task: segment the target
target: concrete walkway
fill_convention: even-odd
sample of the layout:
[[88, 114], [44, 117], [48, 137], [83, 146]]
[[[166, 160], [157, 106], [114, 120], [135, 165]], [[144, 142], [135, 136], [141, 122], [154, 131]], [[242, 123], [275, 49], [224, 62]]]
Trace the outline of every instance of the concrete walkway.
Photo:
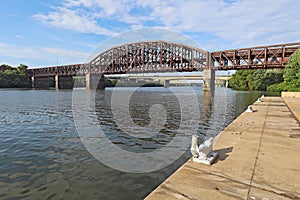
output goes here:
[[212, 166], [207, 166], [188, 161], [149, 195], [146, 200], [169, 199], [222, 199], [300, 199], [300, 126], [295, 116], [300, 117], [300, 99], [294, 98], [265, 97], [261, 103], [255, 103], [253, 109], [258, 111], [251, 113], [244, 113], [223, 131], [219, 135], [215, 140], [214, 150], [219, 151], [219, 157]]

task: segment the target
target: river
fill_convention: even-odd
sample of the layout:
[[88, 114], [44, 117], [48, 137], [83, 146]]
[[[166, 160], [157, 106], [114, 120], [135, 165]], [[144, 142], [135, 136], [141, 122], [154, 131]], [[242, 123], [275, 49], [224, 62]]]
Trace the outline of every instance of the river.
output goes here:
[[[100, 162], [86, 149], [79, 136], [73, 114], [74, 95], [72, 90], [36, 90], [0, 89], [0, 199], [131, 199], [142, 199], [181, 165], [191, 156], [188, 149], [178, 158], [165, 167], [151, 172], [137, 173], [120, 171]], [[121, 128], [114, 120], [113, 113], [107, 104], [112, 96], [113, 88], [91, 94], [95, 96], [95, 110], [98, 123], [109, 139], [115, 144], [126, 150], [136, 152], [148, 152], [153, 151], [168, 143], [177, 132], [180, 116], [176, 117], [178, 113], [178, 102], [169, 88], [141, 88], [133, 92], [129, 105], [130, 115], [134, 123], [138, 125], [139, 129], [130, 126]], [[216, 135], [229, 124], [263, 93], [257, 92], [244, 92], [223, 88], [217, 88], [213, 98], [204, 94], [201, 87], [194, 87], [193, 90], [199, 102], [199, 120], [196, 124], [198, 128], [195, 132], [203, 138]], [[150, 138], [139, 139], [133, 136], [124, 135], [124, 128], [138, 134], [143, 132], [143, 126], [147, 126], [151, 121], [149, 114], [150, 107], [159, 104], [166, 107], [167, 123], [157, 136]], [[189, 94], [185, 87], [174, 87], [172, 91]], [[129, 91], [134, 89], [128, 88], [119, 88], [120, 91]]]

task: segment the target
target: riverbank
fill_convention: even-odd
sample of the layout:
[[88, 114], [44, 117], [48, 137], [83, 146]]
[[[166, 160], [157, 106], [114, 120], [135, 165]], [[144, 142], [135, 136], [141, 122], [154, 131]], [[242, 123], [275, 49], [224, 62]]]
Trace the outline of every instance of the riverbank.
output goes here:
[[150, 194], [146, 198], [147, 200], [158, 199], [267, 199], [300, 199], [300, 159], [299, 155], [300, 149], [300, 128], [299, 124], [300, 118], [300, 98], [282, 95], [284, 97], [265, 97], [262, 102], [253, 104], [254, 113], [243, 113], [218, 135], [214, 142], [214, 150], [219, 151], [219, 157], [212, 166], [207, 166], [195, 163], [190, 159]]

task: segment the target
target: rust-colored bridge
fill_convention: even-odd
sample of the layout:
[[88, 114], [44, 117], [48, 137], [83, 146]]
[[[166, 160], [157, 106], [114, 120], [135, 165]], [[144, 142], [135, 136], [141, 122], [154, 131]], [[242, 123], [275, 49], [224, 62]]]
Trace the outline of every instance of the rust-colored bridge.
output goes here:
[[[101, 53], [88, 63], [48, 67], [29, 69], [29, 74], [32, 78], [33, 87], [43, 87], [43, 79], [55, 76], [56, 83], [56, 87], [60, 89], [60, 82], [72, 82], [72, 76], [86, 76], [87, 88], [98, 87], [91, 82], [99, 82], [99, 75], [112, 74], [137, 73], [162, 72], [176, 72], [199, 71], [204, 71], [204, 88], [211, 89], [214, 85], [214, 70], [227, 70], [256, 69], [283, 68], [292, 54], [300, 48], [300, 42], [247, 48], [210, 52], [197, 48], [186, 45], [163, 41], [144, 41], [127, 44], [115, 47]], [[71, 87], [72, 83], [61, 87]]]
[[228, 50], [212, 52], [211, 56], [215, 64], [213, 68], [217, 70], [229, 70], [252, 69], [258, 69], [279, 68], [283, 68], [292, 54], [300, 48], [300, 42], [296, 42], [298, 43], [278, 44], [279, 45], [262, 46], [247, 48]]

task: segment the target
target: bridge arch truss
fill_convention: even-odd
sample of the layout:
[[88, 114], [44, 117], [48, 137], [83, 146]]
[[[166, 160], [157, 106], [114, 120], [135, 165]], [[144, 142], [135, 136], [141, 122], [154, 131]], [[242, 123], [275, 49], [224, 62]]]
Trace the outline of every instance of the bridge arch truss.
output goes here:
[[162, 72], [170, 72], [177, 71], [181, 72], [186, 71], [201, 71], [206, 68], [207, 51], [181, 44], [162, 41], [144, 41], [140, 42], [132, 43], [114, 47], [96, 56], [90, 63], [90, 73], [95, 74], [109, 74], [132, 73]]

